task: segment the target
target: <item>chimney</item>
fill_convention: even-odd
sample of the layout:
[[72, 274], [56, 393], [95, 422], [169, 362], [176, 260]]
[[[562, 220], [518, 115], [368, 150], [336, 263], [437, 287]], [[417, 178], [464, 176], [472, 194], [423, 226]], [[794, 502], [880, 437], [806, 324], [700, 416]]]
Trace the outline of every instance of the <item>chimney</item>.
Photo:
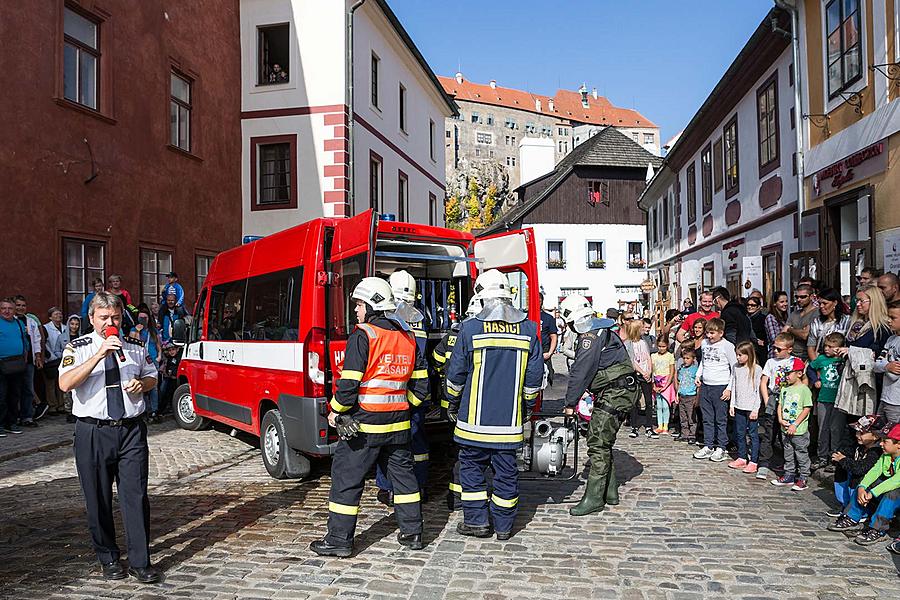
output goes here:
[[551, 97], [549, 100], [548, 98], [548, 108], [550, 112], [555, 112], [555, 108], [554, 101]]
[[489, 84], [492, 89], [496, 89], [496, 80], [492, 80], [494, 79], [490, 80]]
[[535, 109], [538, 113], [542, 111], [542, 104], [540, 99], [536, 97], [535, 102]]
[[461, 72], [457, 72], [455, 76], [455, 78], [458, 84], [462, 84], [464, 80], [463, 75]]
[[597, 100], [598, 98], [598, 91], [596, 87], [592, 88], [592, 93], [593, 99]]

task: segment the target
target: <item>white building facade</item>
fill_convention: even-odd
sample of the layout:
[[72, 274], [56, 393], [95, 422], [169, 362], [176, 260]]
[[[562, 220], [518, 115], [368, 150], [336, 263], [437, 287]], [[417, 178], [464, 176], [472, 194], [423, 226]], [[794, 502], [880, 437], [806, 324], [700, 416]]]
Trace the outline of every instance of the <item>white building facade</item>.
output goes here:
[[317, 217], [347, 217], [373, 207], [378, 213], [394, 214], [401, 221], [443, 225], [444, 171], [443, 124], [457, 109], [385, 1], [370, 0], [361, 4], [342, 1], [290, 0], [241, 0], [242, 109], [242, 234], [265, 235]]
[[726, 286], [734, 296], [747, 297], [753, 289], [760, 289], [769, 303], [773, 292], [788, 288], [791, 280], [789, 256], [798, 249], [798, 186], [794, 160], [796, 148], [792, 54], [788, 39], [773, 31], [768, 17], [763, 22], [678, 139], [638, 202], [647, 213], [650, 272], [657, 285], [655, 298], [659, 311], [680, 306], [683, 299], [690, 296], [696, 302], [699, 293], [714, 286]]

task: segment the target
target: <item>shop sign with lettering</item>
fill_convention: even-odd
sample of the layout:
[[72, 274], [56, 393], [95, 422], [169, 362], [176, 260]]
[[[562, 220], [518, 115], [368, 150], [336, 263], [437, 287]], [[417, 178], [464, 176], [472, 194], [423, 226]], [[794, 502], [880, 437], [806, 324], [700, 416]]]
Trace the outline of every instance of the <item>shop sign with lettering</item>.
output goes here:
[[868, 178], [885, 170], [887, 165], [887, 141], [882, 140], [850, 155], [842, 160], [822, 169], [814, 174], [812, 183], [813, 195], [817, 197], [837, 191], [849, 184]]

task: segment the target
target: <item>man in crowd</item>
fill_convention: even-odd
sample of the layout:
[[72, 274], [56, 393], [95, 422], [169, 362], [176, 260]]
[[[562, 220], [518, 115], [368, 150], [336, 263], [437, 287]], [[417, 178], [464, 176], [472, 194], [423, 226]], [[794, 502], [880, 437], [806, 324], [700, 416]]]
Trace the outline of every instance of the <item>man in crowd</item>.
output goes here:
[[[44, 356], [42, 351], [44, 330], [37, 316], [27, 311], [27, 299], [21, 294], [14, 297], [16, 317], [21, 323], [25, 329], [30, 347], [27, 358], [27, 362], [23, 393], [20, 398], [19, 417], [20, 424], [27, 427], [35, 427], [35, 401], [37, 397], [34, 385], [36, 370], [42, 369]], [[48, 408], [47, 404], [42, 402], [38, 417], [42, 417], [46, 413]]]
[[548, 373], [548, 383], [552, 385], [554, 373], [551, 359], [557, 347], [559, 331], [556, 324], [556, 319], [544, 307], [544, 293], [540, 292], [541, 309], [540, 313], [541, 325], [541, 344], [544, 362]]
[[713, 290], [714, 301], [720, 312], [720, 317], [725, 323], [724, 338], [736, 346], [742, 341], [753, 341], [752, 325], [745, 306], [731, 295], [728, 289], [724, 287], [718, 287]]
[[163, 342], [171, 341], [174, 333], [174, 324], [180, 319], [184, 319], [186, 312], [183, 307], [177, 305], [177, 297], [174, 292], [170, 292], [166, 297], [166, 301], [160, 310], [158, 324], [160, 328], [160, 336]]
[[105, 285], [102, 279], [98, 278], [92, 279], [92, 291], [87, 294], [82, 304], [80, 312], [82, 326], [85, 328], [83, 333], [88, 333], [91, 331], [90, 321], [88, 318], [88, 313], [90, 302], [96, 294], [105, 290]]
[[809, 283], [801, 283], [796, 287], [795, 294], [796, 309], [790, 314], [782, 332], [793, 334], [794, 340], [792, 355], [804, 360], [808, 360], [807, 341], [810, 323], [818, 316], [818, 311], [813, 302], [814, 298], [814, 289]]
[[[877, 286], [882, 292], [887, 303], [900, 299], [900, 278], [893, 273], [887, 272], [879, 277], [877, 281]], [[863, 287], [861, 283], [859, 287]]]
[[698, 310], [686, 316], [680, 328], [676, 334], [676, 339], [678, 343], [683, 343], [691, 334], [694, 322], [699, 319], [708, 320], [712, 318], [719, 317], [719, 313], [714, 310], [714, 303], [712, 291], [704, 291], [700, 297], [700, 304]]
[[125, 308], [133, 304], [132, 297], [128, 290], [122, 287], [122, 276], [117, 274], [110, 274], [107, 279], [108, 287], [108, 291], [120, 297]]
[[24, 393], [27, 362], [26, 357], [30, 350], [25, 329], [15, 313], [15, 300], [11, 298], [0, 299], [0, 437], [6, 437], [7, 433], [22, 434], [22, 429], [16, 424], [21, 398]]

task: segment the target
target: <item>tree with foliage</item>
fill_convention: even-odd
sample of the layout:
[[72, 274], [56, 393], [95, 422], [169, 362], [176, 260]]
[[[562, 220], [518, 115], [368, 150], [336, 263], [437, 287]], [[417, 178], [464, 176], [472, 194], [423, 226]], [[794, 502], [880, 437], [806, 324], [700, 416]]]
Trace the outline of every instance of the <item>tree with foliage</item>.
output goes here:
[[460, 169], [456, 179], [448, 182], [445, 204], [446, 223], [448, 227], [468, 231], [481, 229], [492, 224], [500, 214], [500, 207], [510, 198], [509, 178], [505, 168], [500, 163], [483, 162], [478, 164], [466, 166]]

